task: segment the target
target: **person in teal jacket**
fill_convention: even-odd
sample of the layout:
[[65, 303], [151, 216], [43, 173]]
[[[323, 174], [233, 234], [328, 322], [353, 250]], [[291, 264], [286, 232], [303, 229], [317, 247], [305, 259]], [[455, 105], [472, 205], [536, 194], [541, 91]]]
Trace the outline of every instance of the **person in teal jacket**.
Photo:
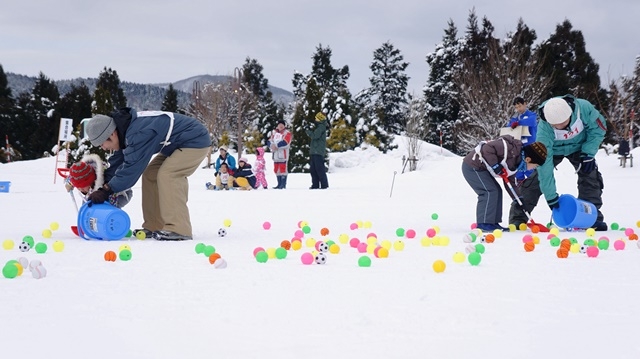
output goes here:
[[[539, 108], [540, 120], [538, 124], [537, 140], [545, 145], [548, 150], [547, 161], [537, 169], [538, 174], [539, 186], [533, 184], [522, 191], [536, 191], [538, 199], [540, 194], [544, 194], [546, 201], [551, 209], [559, 208], [559, 197], [554, 176], [554, 168], [566, 157], [577, 171], [578, 198], [593, 203], [598, 210], [597, 219], [592, 227], [598, 231], [606, 231], [608, 227], [600, 210], [602, 203], [603, 179], [596, 162], [595, 156], [606, 134], [606, 120], [600, 113], [589, 101], [569, 95], [552, 98], [544, 102]], [[532, 197], [531, 192], [526, 195]]]
[[311, 138], [310, 149], [310, 171], [312, 182], [310, 189], [328, 189], [328, 181], [324, 162], [326, 153], [327, 120], [325, 115], [321, 112], [318, 112], [315, 116], [315, 127], [312, 129], [307, 129], [306, 134]]

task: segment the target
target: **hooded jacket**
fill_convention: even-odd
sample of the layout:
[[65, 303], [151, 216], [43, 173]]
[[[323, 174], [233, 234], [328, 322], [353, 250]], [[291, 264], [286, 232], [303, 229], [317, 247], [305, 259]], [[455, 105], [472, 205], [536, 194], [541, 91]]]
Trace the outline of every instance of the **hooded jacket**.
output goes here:
[[[471, 151], [464, 157], [463, 162], [475, 169], [477, 171], [486, 171], [491, 167], [498, 163], [502, 164], [510, 173], [515, 173], [519, 165], [522, 161], [522, 142], [509, 135], [505, 135], [493, 140], [480, 144], [475, 149]], [[506, 153], [505, 150], [505, 143], [506, 145]]]

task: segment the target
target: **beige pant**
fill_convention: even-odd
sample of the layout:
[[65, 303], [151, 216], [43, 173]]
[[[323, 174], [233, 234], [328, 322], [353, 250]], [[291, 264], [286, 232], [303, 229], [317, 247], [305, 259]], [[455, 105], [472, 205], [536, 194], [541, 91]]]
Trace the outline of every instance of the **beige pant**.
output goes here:
[[162, 230], [174, 232], [183, 235], [192, 236], [192, 228], [187, 204], [188, 198], [188, 176], [192, 175], [201, 163], [208, 152], [209, 147], [196, 149], [190, 148], [177, 149], [169, 157], [159, 154], [149, 163], [142, 176], [142, 192], [143, 228], [153, 231]]

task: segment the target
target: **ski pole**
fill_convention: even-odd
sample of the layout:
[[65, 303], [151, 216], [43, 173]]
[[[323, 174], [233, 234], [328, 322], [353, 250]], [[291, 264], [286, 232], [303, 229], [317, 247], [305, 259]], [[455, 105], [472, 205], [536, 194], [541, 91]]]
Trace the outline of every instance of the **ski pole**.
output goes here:
[[393, 187], [394, 187], [395, 177], [397, 173], [397, 171], [394, 171], [393, 175], [392, 186], [391, 184], [390, 198], [392, 197]]
[[80, 212], [79, 211], [75, 197], [73, 193], [73, 189], [70, 191], [69, 192], [71, 196], [71, 198], [76, 210], [76, 212]]

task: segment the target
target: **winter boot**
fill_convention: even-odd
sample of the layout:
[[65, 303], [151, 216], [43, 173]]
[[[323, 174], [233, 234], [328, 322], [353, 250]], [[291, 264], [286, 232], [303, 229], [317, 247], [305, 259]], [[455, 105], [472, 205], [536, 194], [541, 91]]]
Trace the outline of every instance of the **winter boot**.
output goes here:
[[182, 235], [171, 231], [165, 231], [162, 230], [154, 232], [153, 233], [152, 237], [157, 240], [162, 241], [175, 241], [192, 240], [191, 236]]
[[282, 183], [282, 176], [278, 175], [276, 176], [277, 178], [277, 184], [278, 182], [277, 186], [273, 187], [273, 189], [281, 189]]
[[285, 175], [283, 176], [282, 177], [282, 184], [281, 189], [286, 189], [287, 180], [287, 176]]

